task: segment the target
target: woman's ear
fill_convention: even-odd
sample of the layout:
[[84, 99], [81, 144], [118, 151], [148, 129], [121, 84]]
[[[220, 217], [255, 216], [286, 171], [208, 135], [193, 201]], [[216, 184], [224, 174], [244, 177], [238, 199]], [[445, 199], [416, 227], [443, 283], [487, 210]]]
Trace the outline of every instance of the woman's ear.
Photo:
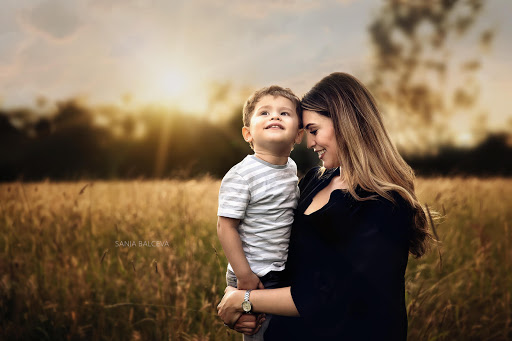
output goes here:
[[251, 143], [253, 139], [249, 128], [244, 126], [242, 129], [242, 133], [243, 137], [246, 142]]

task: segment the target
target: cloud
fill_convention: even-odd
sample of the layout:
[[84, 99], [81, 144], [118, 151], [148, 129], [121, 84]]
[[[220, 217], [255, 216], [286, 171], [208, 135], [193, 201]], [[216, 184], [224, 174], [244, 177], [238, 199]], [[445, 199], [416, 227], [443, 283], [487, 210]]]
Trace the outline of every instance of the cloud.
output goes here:
[[353, 0], [326, 0], [322, 1], [304, 0], [271, 0], [249, 1], [235, 1], [225, 0], [223, 1], [217, 1], [216, 5], [226, 9], [234, 14], [249, 19], [263, 19], [275, 14], [301, 14], [310, 12], [315, 10], [319, 10], [327, 8], [335, 8], [341, 5], [343, 6], [350, 5], [355, 1]]
[[263, 19], [275, 14], [282, 13], [287, 14], [306, 12], [321, 7], [321, 2], [306, 0], [272, 0], [250, 1], [234, 1], [225, 0], [216, 2], [215, 5], [225, 9], [238, 16], [249, 19]]
[[60, 42], [68, 40], [72, 38], [83, 24], [79, 16], [79, 9], [75, 2], [60, 0], [46, 0], [38, 4], [33, 8], [21, 10], [19, 17], [20, 24], [25, 28], [39, 34], [52, 41], [56, 42]]
[[16, 48], [21, 40], [20, 34], [16, 32], [5, 33], [0, 35], [0, 65], [11, 63], [14, 57], [16, 52]]
[[156, 0], [87, 0], [87, 6], [94, 9], [106, 11], [110, 11], [114, 9], [131, 8], [146, 8], [155, 6], [159, 2]]
[[16, 12], [17, 5], [15, 1], [9, 0], [3, 0], [0, 6], [0, 35], [16, 32], [18, 28], [15, 18], [12, 13]]

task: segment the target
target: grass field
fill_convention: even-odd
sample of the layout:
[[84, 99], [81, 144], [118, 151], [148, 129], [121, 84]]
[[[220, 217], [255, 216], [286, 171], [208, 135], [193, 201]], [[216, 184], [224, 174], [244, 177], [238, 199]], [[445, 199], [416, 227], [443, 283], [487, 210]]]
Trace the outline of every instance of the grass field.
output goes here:
[[[240, 336], [226, 329], [216, 315], [216, 306], [223, 292], [226, 261], [216, 235], [216, 210], [219, 181], [206, 178], [200, 180], [182, 181], [80, 182], [72, 183], [14, 183], [0, 184], [0, 340], [240, 340]], [[512, 340], [512, 179], [437, 178], [418, 180], [418, 193], [423, 203], [445, 216], [435, 228], [441, 243], [421, 260], [410, 259], [406, 279], [409, 322], [409, 340]], [[125, 245], [134, 240], [135, 246]]]

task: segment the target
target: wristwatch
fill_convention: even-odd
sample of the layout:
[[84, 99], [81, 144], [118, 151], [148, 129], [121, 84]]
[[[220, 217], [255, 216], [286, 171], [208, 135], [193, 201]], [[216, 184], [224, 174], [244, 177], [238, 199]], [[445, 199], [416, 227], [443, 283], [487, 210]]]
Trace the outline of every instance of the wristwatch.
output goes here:
[[251, 313], [252, 309], [252, 304], [249, 300], [250, 292], [253, 290], [247, 290], [245, 294], [244, 300], [242, 303], [242, 309], [244, 313], [249, 314]]

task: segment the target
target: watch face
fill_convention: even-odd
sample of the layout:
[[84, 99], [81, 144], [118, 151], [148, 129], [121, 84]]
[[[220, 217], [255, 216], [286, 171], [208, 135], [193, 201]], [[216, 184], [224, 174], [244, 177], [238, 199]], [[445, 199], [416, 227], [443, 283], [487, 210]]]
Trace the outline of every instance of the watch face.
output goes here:
[[252, 307], [252, 305], [250, 301], [245, 301], [242, 303], [242, 307], [243, 311], [247, 313], [251, 311]]

